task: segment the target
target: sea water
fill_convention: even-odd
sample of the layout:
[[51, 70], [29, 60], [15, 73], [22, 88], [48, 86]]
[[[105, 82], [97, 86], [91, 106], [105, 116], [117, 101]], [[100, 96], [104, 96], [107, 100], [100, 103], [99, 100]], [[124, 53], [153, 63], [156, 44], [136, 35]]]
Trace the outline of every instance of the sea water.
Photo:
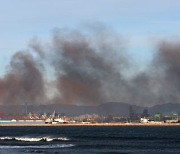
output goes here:
[[176, 126], [70, 126], [37, 127], [17, 127], [10, 127], [0, 127], [0, 154], [15, 154], [40, 153], [55, 154], [62, 153], [71, 154], [69, 153], [77, 154], [104, 153], [102, 154], [115, 153], [180, 153], [180, 127]]

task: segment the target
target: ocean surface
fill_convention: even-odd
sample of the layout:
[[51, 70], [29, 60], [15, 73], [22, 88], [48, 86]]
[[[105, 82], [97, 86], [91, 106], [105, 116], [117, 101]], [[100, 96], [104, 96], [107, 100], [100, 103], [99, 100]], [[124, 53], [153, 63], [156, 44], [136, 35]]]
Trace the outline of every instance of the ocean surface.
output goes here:
[[176, 126], [147, 126], [101, 126], [67, 126], [63, 127], [0, 127], [0, 154], [21, 154], [38, 153], [57, 154], [61, 153], [70, 154], [70, 153], [77, 154], [85, 154], [98, 153], [107, 154], [111, 153], [115, 154], [120, 153], [171, 153], [180, 153], [180, 127]]

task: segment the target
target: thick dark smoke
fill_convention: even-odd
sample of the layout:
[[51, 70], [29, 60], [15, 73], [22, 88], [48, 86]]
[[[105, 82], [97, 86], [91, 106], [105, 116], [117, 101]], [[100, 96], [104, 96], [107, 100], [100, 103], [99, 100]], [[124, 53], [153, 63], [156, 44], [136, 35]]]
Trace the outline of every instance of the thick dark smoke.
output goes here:
[[[125, 89], [126, 85], [125, 80], [123, 79], [121, 71], [127, 67], [128, 62], [124, 55], [124, 46], [120, 37], [114, 33], [110, 32], [103, 27], [99, 29], [93, 29], [82, 32], [77, 30], [73, 31], [67, 31], [56, 30], [53, 35], [52, 44], [50, 44], [48, 48], [44, 48], [39, 40], [33, 39], [28, 46], [30, 51], [34, 53], [21, 52], [17, 52], [12, 58], [8, 72], [0, 81], [1, 103], [21, 103], [23, 102], [40, 103], [51, 94], [51, 98], [45, 102], [67, 103], [74, 104], [96, 104], [106, 102], [106, 100], [110, 100], [117, 95], [117, 89], [120, 87]], [[43, 61], [44, 67], [54, 69], [55, 74], [47, 74], [48, 77], [43, 77], [45, 74], [39, 66], [38, 60]], [[43, 79], [54, 78], [55, 80], [47, 81]], [[38, 55], [38, 59], [34, 58]], [[46, 86], [51, 84], [51, 87]]]
[[55, 49], [56, 58], [54, 62], [57, 78], [57, 87], [60, 92], [61, 96], [59, 100], [60, 102], [65, 103], [91, 104], [95, 104], [105, 102], [107, 99], [106, 95], [108, 90], [109, 92], [112, 86], [110, 85], [116, 82], [120, 85], [119, 83], [123, 82], [120, 71], [117, 68], [121, 69], [122, 65], [125, 65], [126, 60], [122, 58], [122, 54], [123, 50], [121, 41], [119, 41], [118, 49], [119, 53], [119, 60], [111, 55], [115, 54], [115, 42], [113, 42], [117, 40], [109, 40], [108, 36], [102, 36], [100, 32], [101, 40], [98, 40], [93, 34], [92, 38], [86, 36], [79, 32], [64, 34], [59, 32], [54, 35], [53, 42]]
[[125, 72], [127, 73], [133, 64], [130, 60], [126, 53], [124, 42], [118, 35], [113, 32], [103, 28], [91, 30], [81, 31], [76, 30], [72, 31], [65, 30], [55, 30], [51, 42], [42, 44], [39, 40], [34, 39], [30, 43], [27, 51], [17, 52], [12, 58], [6, 74], [5, 76], [0, 78], [0, 103], [17, 103], [21, 104], [27, 102], [40, 104], [44, 102], [76, 104], [85, 104], [83, 105], [106, 103], [104, 102], [112, 101], [125, 102], [138, 105], [151, 106], [157, 104], [161, 104], [171, 102], [180, 103], [180, 97], [179, 93], [180, 89], [180, 45], [176, 43], [161, 42], [158, 46], [151, 64], [150, 63], [148, 69], [140, 73], [136, 72], [137, 75], [131, 78], [126, 78]]
[[158, 44], [157, 49], [154, 54], [154, 57], [151, 63], [146, 71], [142, 73], [140, 73], [129, 82], [129, 100], [134, 104], [149, 106], [156, 105], [154, 104], [173, 103], [179, 103], [180, 101], [179, 91], [180, 89], [180, 46], [179, 44], [165, 41], [160, 41], [162, 42]]
[[163, 103], [166, 102], [172, 102], [179, 103], [180, 101], [179, 90], [180, 92], [180, 45], [179, 43], [167, 42], [161, 42], [158, 49], [158, 53], [156, 56], [154, 60], [154, 64], [156, 65], [158, 73], [159, 83], [159, 91], [160, 99]]
[[17, 52], [12, 58], [10, 63], [10, 67], [7, 74], [4, 77], [4, 78], [0, 80], [0, 89], [1, 93], [0, 94], [1, 102], [6, 103], [21, 103], [19, 104], [28, 103], [37, 103], [44, 94], [44, 83], [42, 75], [35, 61], [31, 55], [25, 52]]

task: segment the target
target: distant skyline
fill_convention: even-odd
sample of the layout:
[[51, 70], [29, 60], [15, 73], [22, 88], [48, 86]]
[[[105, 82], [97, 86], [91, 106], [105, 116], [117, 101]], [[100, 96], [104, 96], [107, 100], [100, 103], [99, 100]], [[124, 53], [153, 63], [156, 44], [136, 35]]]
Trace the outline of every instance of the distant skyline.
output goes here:
[[153, 50], [157, 41], [161, 39], [175, 38], [179, 40], [180, 28], [179, 30], [180, 22], [180, 1], [176, 0], [153, 0], [149, 1], [139, 0], [90, 0], [92, 1], [76, 0], [72, 1], [68, 0], [60, 0], [49, 1], [39, 0], [37, 1], [33, 0], [29, 1], [15, 0], [11, 1], [7, 0], [5, 1], [1, 1], [0, 10], [0, 67], [1, 65], [0, 74], [1, 76], [4, 72], [6, 67], [12, 55], [19, 50], [26, 49], [29, 42], [32, 38], [37, 37], [42, 40], [47, 40], [51, 37], [51, 33], [54, 28], [74, 28], [84, 25], [101, 23], [108, 27], [109, 27], [118, 32], [128, 43], [128, 53], [130, 53], [142, 70], [144, 67], [151, 58]]

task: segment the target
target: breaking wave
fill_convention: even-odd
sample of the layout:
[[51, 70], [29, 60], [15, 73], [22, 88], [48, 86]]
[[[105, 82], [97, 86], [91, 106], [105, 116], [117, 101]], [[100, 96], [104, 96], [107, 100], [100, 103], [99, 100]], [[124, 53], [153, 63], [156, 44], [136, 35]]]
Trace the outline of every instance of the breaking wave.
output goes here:
[[50, 148], [48, 149], [55, 148], [66, 148], [76, 146], [73, 144], [59, 144], [55, 145], [41, 145], [35, 146], [37, 145], [33, 146], [32, 145], [28, 146], [20, 146], [14, 145], [16, 146], [10, 145], [12, 146], [5, 146], [7, 145], [0, 146], [0, 149], [7, 149], [5, 148], [10, 149], [15, 149], [30, 148], [30, 149], [33, 148], [43, 149]]
[[42, 141], [46, 142], [59, 141], [68, 141], [69, 139], [65, 137], [60, 137], [56, 138], [50, 137], [0, 137], [0, 140], [11, 141], [15, 141], [30, 142], [44, 142]]

